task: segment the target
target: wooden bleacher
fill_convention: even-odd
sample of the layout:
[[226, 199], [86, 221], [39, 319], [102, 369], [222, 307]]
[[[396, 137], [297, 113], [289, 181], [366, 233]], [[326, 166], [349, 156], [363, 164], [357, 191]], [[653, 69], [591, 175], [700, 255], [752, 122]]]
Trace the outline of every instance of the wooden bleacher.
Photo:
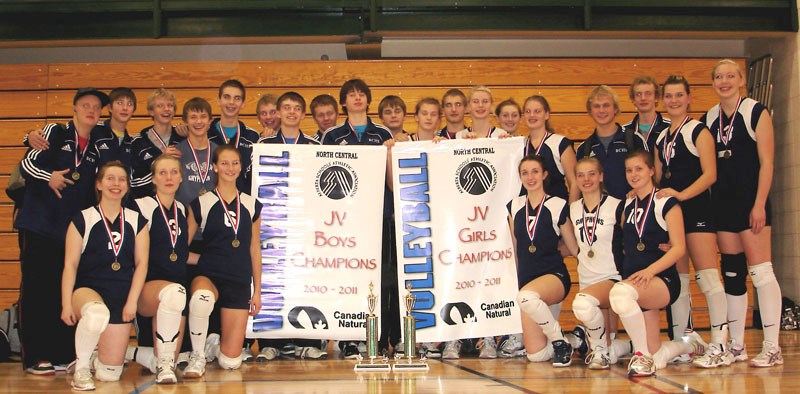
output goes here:
[[[710, 71], [716, 60], [687, 58], [672, 59], [570, 58], [566, 59], [415, 60], [244, 62], [84, 63], [0, 65], [0, 188], [6, 188], [11, 170], [25, 152], [21, 142], [26, 132], [52, 122], [64, 122], [70, 119], [72, 99], [77, 88], [91, 86], [107, 91], [118, 86], [132, 87], [137, 95], [137, 111], [128, 128], [133, 134], [151, 124], [146, 108], [147, 97], [154, 88], [167, 88], [176, 95], [179, 113], [185, 100], [197, 96], [208, 99], [216, 113], [217, 88], [222, 81], [232, 78], [241, 80], [248, 89], [242, 120], [259, 131], [255, 105], [261, 95], [270, 93], [278, 95], [291, 89], [300, 93], [309, 101], [318, 94], [327, 93], [338, 99], [338, 87], [349, 78], [362, 78], [372, 87], [371, 115], [376, 122], [378, 102], [386, 95], [393, 94], [403, 97], [411, 113], [420, 98], [431, 96], [439, 99], [448, 88], [458, 87], [468, 93], [469, 87], [483, 83], [492, 89], [496, 103], [511, 97], [521, 104], [529, 95], [538, 94], [548, 97], [552, 110], [551, 123], [558, 132], [575, 141], [581, 141], [591, 133], [593, 124], [585, 109], [586, 96], [593, 87], [600, 84], [612, 86], [620, 97], [621, 113], [616, 120], [623, 124], [632, 118], [636, 110], [628, 98], [628, 86], [634, 76], [648, 74], [663, 82], [669, 74], [683, 74], [692, 84], [692, 115], [696, 118], [717, 102], [711, 86]], [[20, 277], [17, 237], [12, 227], [12, 203], [5, 193], [0, 193], [0, 309], [17, 300]], [[692, 281], [692, 302], [696, 327], [708, 327], [708, 314], [704, 296]], [[563, 306], [561, 321], [566, 328], [575, 323], [570, 304], [578, 288], [574, 282], [573, 288]], [[308, 113], [302, 125], [304, 131], [314, 134], [316, 127]], [[573, 280], [577, 279], [575, 259], [570, 258], [567, 263]], [[413, 114], [409, 114], [405, 122], [407, 131], [415, 131]], [[737, 59], [744, 70], [744, 59]]]

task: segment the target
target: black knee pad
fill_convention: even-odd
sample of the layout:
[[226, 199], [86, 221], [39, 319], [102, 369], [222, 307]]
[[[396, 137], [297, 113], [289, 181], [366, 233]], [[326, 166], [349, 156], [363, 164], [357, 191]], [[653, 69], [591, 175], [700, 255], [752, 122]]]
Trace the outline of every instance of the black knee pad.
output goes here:
[[727, 254], [722, 254], [721, 259], [721, 270], [726, 294], [737, 296], [740, 296], [746, 294], [746, 280], [748, 273], [745, 253], [740, 253], [735, 255]]

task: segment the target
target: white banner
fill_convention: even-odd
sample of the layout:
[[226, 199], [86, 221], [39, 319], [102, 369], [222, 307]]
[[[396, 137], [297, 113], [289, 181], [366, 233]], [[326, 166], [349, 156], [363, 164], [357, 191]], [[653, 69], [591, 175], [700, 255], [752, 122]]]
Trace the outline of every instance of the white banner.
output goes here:
[[[381, 291], [380, 277], [383, 197], [385, 178], [386, 149], [381, 146], [331, 146], [256, 144], [253, 150], [253, 194], [264, 204], [261, 217], [262, 281], [262, 309], [248, 324], [248, 336], [259, 338], [295, 338], [352, 340], [365, 338], [365, 320], [370, 281], [374, 284], [376, 295]], [[380, 305], [376, 305], [375, 314], [380, 315]]]
[[520, 312], [516, 304], [517, 278], [511, 236], [508, 227], [507, 203], [521, 191], [517, 167], [523, 155], [524, 138], [517, 137], [509, 139], [446, 140], [436, 144], [429, 142], [398, 143], [392, 150], [392, 157], [398, 258], [398, 274], [401, 291], [401, 312], [406, 313], [402, 301], [409, 283], [417, 301], [411, 314], [416, 318], [417, 342], [434, 342], [508, 334], [521, 332]]

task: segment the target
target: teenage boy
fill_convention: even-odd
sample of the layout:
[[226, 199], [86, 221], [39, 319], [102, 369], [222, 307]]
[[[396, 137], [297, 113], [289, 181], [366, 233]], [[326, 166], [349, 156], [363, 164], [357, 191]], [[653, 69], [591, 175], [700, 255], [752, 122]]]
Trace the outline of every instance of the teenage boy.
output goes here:
[[380, 101], [378, 109], [379, 116], [384, 126], [390, 130], [394, 139], [399, 142], [410, 140], [408, 133], [403, 128], [407, 110], [406, 103], [398, 96], [394, 95], [390, 95], [385, 97]]
[[467, 98], [463, 91], [456, 89], [449, 89], [443, 96], [441, 103], [446, 123], [445, 127], [438, 132], [437, 136], [447, 139], [455, 139], [458, 132], [466, 128], [464, 121], [467, 102]]
[[259, 123], [262, 128], [260, 135], [261, 138], [265, 138], [274, 136], [276, 131], [280, 128], [281, 123], [279, 114], [277, 108], [277, 100], [275, 95], [271, 94], [266, 94], [261, 96], [256, 105], [256, 112]]
[[665, 119], [657, 110], [658, 101], [660, 96], [659, 86], [656, 80], [650, 76], [638, 76], [633, 81], [629, 89], [629, 96], [637, 110], [637, 113], [631, 121], [622, 126], [627, 133], [637, 133], [645, 142], [645, 149], [651, 153], [655, 152], [654, 147], [660, 133], [669, 127], [670, 123], [669, 119]]
[[316, 137], [321, 143], [324, 132], [336, 125], [338, 118], [338, 105], [335, 99], [330, 94], [321, 94], [312, 99], [310, 106], [310, 111], [313, 119], [318, 127]]

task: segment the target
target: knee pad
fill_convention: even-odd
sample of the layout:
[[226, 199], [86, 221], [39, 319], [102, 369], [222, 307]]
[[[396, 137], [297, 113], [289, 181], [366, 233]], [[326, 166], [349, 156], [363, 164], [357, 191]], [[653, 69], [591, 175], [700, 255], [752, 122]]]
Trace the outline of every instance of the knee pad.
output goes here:
[[107, 307], [104, 303], [95, 301], [96, 302], [90, 302], [84, 305], [81, 309], [81, 322], [84, 323], [83, 327], [89, 332], [97, 334], [101, 334], [108, 326], [110, 318], [110, 313]]
[[227, 357], [224, 353], [220, 352], [218, 356], [218, 364], [222, 369], [227, 370], [234, 370], [239, 369], [242, 363], [241, 355], [237, 356], [233, 358]]
[[522, 312], [528, 315], [535, 313], [537, 309], [542, 307], [547, 308], [547, 306], [540, 298], [539, 293], [533, 291], [527, 290], [521, 290], [518, 294], [516, 298], [519, 307]]
[[599, 307], [599, 301], [593, 295], [582, 293], [578, 293], [573, 301], [572, 308], [573, 312], [577, 319], [583, 322], [591, 321], [597, 318], [598, 313], [602, 317], [602, 312]]
[[163, 308], [166, 310], [180, 313], [185, 308], [186, 300], [186, 291], [184, 287], [176, 283], [169, 284], [161, 290], [158, 295], [159, 303], [159, 309]]
[[213, 310], [216, 300], [213, 293], [208, 290], [201, 289], [194, 292], [191, 296], [189, 304], [189, 314], [195, 316], [201, 317], [210, 316]]
[[774, 274], [773, 268], [771, 262], [766, 262], [750, 267], [749, 271], [754, 287], [757, 288], [776, 282], [778, 282]]
[[734, 254], [721, 254], [721, 268], [725, 292], [730, 295], [739, 296], [746, 294], [746, 277], [748, 272], [747, 267], [746, 257], [744, 253]]
[[718, 270], [711, 268], [713, 269], [705, 269], [696, 272], [695, 278], [701, 291], [707, 296], [724, 292], [724, 289], [720, 280]]
[[610, 291], [609, 296], [609, 301], [613, 310], [622, 318], [626, 318], [642, 311], [638, 303], [638, 293], [634, 287], [624, 282], [619, 282], [614, 285]]
[[103, 364], [97, 357], [94, 361], [95, 372], [95, 376], [98, 380], [103, 381], [110, 382], [119, 381], [123, 370], [123, 365], [115, 366], [110, 366]]
[[545, 362], [551, 360], [553, 356], [554, 352], [551, 344], [549, 342], [544, 348], [537, 352], [533, 354], [528, 354], [527, 359], [531, 362]]

